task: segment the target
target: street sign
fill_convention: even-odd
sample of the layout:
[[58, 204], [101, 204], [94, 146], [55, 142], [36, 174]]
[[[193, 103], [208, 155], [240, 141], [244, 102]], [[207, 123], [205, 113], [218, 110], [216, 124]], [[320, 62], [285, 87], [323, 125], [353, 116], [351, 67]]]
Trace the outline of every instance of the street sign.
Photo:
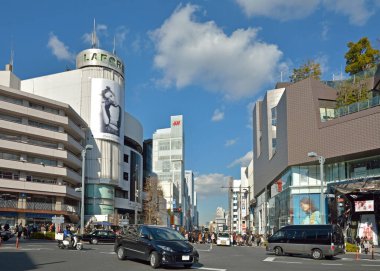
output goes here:
[[53, 216], [52, 219], [52, 223], [55, 224], [63, 224], [64, 222], [64, 217], [62, 216], [56, 217], [58, 216]]

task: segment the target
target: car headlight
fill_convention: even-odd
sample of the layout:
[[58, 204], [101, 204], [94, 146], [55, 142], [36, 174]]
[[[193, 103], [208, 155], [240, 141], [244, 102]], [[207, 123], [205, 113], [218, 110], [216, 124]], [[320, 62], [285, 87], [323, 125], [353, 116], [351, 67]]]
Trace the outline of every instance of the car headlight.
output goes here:
[[174, 252], [174, 251], [171, 247], [159, 245], [157, 245], [159, 248], [165, 251], [170, 252]]

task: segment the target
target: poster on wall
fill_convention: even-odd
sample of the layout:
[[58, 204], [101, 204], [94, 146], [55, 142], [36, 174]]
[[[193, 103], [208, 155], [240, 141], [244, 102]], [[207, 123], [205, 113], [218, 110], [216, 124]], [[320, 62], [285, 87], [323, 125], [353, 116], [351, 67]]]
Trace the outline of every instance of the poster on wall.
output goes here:
[[304, 224], [306, 225], [311, 224], [322, 224], [321, 217], [319, 208], [320, 204], [320, 194], [294, 194], [293, 197], [293, 224], [297, 225]]
[[91, 81], [91, 116], [90, 127], [95, 138], [105, 139], [117, 142], [118, 144], [123, 136], [123, 117], [124, 113], [123, 106], [123, 94], [121, 86], [114, 81], [101, 78], [93, 78]]
[[375, 215], [373, 214], [364, 214], [360, 216], [362, 217], [361, 218], [358, 229], [358, 236], [361, 237], [367, 237], [368, 240], [372, 240], [374, 245], [378, 246], [378, 232], [376, 224]]
[[363, 201], [355, 201], [355, 212], [363, 212], [374, 211], [374, 200], [367, 200]]

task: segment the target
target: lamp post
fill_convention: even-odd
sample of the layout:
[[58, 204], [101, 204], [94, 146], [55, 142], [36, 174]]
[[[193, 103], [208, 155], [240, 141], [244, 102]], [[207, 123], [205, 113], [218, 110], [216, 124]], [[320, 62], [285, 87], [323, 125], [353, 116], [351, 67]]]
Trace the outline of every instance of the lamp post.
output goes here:
[[325, 224], [325, 216], [324, 197], [324, 168], [325, 158], [322, 156], [318, 156], [316, 152], [309, 152], [308, 155], [308, 157], [317, 157], [320, 165], [320, 184], [321, 182], [320, 189], [320, 208], [321, 220], [321, 224]]
[[86, 145], [84, 149], [83, 149], [81, 153], [82, 157], [82, 178], [81, 197], [81, 213], [80, 230], [80, 234], [83, 235], [84, 231], [84, 207], [85, 199], [84, 201], [85, 189], [85, 165], [86, 151], [89, 150], [93, 149], [93, 145]]

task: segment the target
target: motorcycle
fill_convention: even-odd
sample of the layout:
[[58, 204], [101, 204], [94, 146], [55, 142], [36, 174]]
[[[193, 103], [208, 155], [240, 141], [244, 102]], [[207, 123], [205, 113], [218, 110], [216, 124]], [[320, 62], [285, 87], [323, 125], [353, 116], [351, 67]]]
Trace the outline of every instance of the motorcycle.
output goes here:
[[83, 248], [83, 244], [82, 244], [80, 236], [76, 235], [74, 235], [70, 237], [70, 240], [66, 239], [58, 240], [58, 244], [57, 244], [60, 249], [73, 249], [82, 250]]

